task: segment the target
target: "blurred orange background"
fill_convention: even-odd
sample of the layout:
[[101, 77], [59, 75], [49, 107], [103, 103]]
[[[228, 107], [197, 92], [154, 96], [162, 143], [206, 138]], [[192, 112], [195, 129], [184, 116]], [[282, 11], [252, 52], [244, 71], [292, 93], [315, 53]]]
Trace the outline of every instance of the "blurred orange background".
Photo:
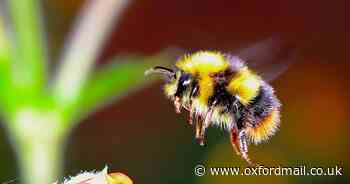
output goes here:
[[[107, 163], [111, 170], [126, 173], [137, 183], [230, 183], [237, 182], [254, 183], [259, 182], [282, 183], [348, 183], [350, 179], [347, 171], [350, 167], [350, 148], [349, 139], [350, 121], [349, 111], [350, 107], [349, 68], [349, 31], [345, 14], [345, 0], [333, 1], [265, 1], [238, 0], [226, 1], [184, 1], [139, 0], [131, 2], [129, 8], [124, 12], [123, 19], [108, 39], [99, 60], [101, 66], [118, 54], [124, 53], [152, 55], [168, 47], [179, 47], [191, 51], [210, 49], [228, 51], [255, 43], [272, 35], [279, 35], [298, 47], [298, 60], [282, 75], [272, 83], [283, 105], [281, 130], [268, 143], [256, 146], [250, 145], [250, 157], [267, 166], [283, 165], [288, 166], [332, 167], [337, 165], [344, 168], [344, 176], [295, 176], [283, 177], [279, 176], [257, 177], [210, 176], [198, 177], [193, 174], [194, 167], [200, 163], [210, 166], [247, 166], [244, 162], [233, 153], [227, 134], [212, 127], [208, 133], [206, 146], [200, 147], [194, 139], [192, 130], [187, 124], [187, 114], [176, 115], [172, 105], [163, 95], [161, 89], [162, 81], [144, 89], [130, 94], [121, 100], [102, 109], [88, 117], [74, 131], [66, 148], [65, 175], [75, 174], [82, 170], [102, 169]], [[57, 60], [64, 38], [73, 24], [74, 17], [84, 1], [54, 0], [44, 0], [43, 5], [45, 23], [53, 61]], [[4, 161], [0, 166], [0, 182], [17, 177], [16, 163], [8, 141], [1, 129], [0, 153]]]

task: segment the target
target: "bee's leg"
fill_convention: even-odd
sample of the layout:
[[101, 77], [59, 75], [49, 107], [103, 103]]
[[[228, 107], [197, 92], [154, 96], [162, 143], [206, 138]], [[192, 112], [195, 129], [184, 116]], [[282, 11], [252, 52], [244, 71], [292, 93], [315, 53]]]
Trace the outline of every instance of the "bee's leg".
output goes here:
[[242, 158], [251, 166], [256, 166], [257, 164], [255, 163], [249, 158], [248, 153], [248, 145], [247, 136], [245, 130], [241, 130], [239, 133], [238, 138], [239, 136], [239, 144], [241, 155]]
[[188, 123], [191, 125], [193, 125], [193, 117], [195, 116], [194, 113], [195, 113], [193, 108], [190, 106], [189, 109], [189, 116]]
[[232, 146], [236, 153], [236, 154], [240, 156], [241, 155], [240, 148], [238, 140], [239, 139], [238, 136], [238, 131], [236, 127], [232, 127], [234, 128], [231, 128], [230, 137]]
[[214, 109], [214, 107], [217, 103], [217, 102], [215, 99], [210, 106], [208, 110], [205, 115], [204, 120], [204, 121], [201, 126], [201, 132], [200, 136], [202, 141], [199, 143], [202, 145], [204, 145], [205, 136], [206, 130], [210, 125], [212, 121], [212, 117]]
[[187, 105], [189, 106], [184, 105], [182, 106], [185, 110], [189, 111], [189, 116], [188, 121], [189, 125], [192, 125], [193, 123], [194, 112], [195, 112], [193, 108], [192, 109], [192, 105]]
[[180, 98], [179, 97], [175, 97], [174, 104], [175, 108], [175, 112], [177, 113], [181, 113], [181, 105], [182, 107], [180, 100]]
[[190, 125], [194, 124], [193, 123], [193, 121], [194, 113], [195, 113], [193, 108], [192, 105], [192, 99], [194, 95], [194, 94], [198, 92], [198, 85], [197, 85], [194, 83], [192, 84], [193, 86], [189, 96], [190, 103], [189, 108], [189, 120], [188, 120]]
[[244, 130], [239, 131], [239, 134], [236, 128], [232, 128], [231, 131], [231, 142], [237, 154], [241, 156], [250, 166], [256, 166], [256, 163], [255, 163], [249, 158], [248, 153], [248, 145], [247, 138], [246, 134]]
[[203, 122], [199, 115], [197, 114], [195, 114], [195, 137], [198, 141], [200, 145], [204, 145], [204, 139], [203, 141], [204, 137], [202, 136], [202, 132]]
[[201, 145], [203, 146], [204, 145], [205, 137], [206, 129], [210, 126], [211, 122], [211, 120], [213, 112], [213, 108], [209, 108], [208, 112], [206, 114], [205, 118], [200, 127], [201, 128], [199, 136], [200, 144]]
[[205, 117], [204, 124], [204, 130], [210, 126], [213, 112], [213, 108], [212, 107], [210, 108], [209, 109]]

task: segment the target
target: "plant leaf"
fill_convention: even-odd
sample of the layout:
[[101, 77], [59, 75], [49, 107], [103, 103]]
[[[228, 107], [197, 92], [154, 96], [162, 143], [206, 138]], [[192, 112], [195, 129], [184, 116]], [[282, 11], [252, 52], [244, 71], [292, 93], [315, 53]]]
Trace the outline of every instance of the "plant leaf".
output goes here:
[[5, 30], [2, 17], [0, 17], [0, 87], [1, 91], [0, 96], [0, 109], [2, 114], [6, 114], [8, 115], [11, 108], [10, 100], [11, 100], [10, 96], [11, 92], [11, 54], [9, 48], [9, 43], [7, 38], [5, 34]]
[[46, 82], [46, 65], [44, 55], [44, 41], [42, 37], [42, 27], [40, 17], [40, 11], [39, 4], [37, 0], [12, 0], [8, 1], [11, 17], [12, 23], [13, 29], [12, 29], [14, 37], [12, 38], [15, 43], [12, 47], [14, 67], [14, 77], [16, 77], [14, 81], [16, 86], [19, 86], [21, 90], [25, 90], [23, 92], [33, 93], [37, 93], [42, 90]]
[[171, 61], [171, 57], [167, 55], [160, 55], [153, 57], [136, 57], [128, 56], [116, 58], [113, 62], [105, 66], [94, 74], [85, 84], [78, 100], [72, 107], [68, 107], [68, 114], [65, 115], [69, 118], [73, 117], [74, 119], [79, 118], [88, 113], [125, 95], [132, 90], [138, 89], [145, 86], [156, 80], [152, 77], [145, 77], [144, 72], [151, 67], [160, 64], [165, 65]]

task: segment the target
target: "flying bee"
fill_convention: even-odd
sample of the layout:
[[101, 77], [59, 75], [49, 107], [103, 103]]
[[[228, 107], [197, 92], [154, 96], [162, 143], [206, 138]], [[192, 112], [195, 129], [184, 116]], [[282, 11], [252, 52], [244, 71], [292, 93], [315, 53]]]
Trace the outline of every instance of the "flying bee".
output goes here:
[[[257, 165], [248, 157], [248, 145], [251, 143], [258, 144], [268, 140], [272, 136], [276, 133], [280, 125], [280, 114], [281, 104], [268, 81], [274, 78], [286, 69], [288, 63], [292, 62], [289, 52], [281, 52], [279, 45], [281, 44], [273, 39], [268, 39], [240, 52], [236, 55], [226, 54], [220, 52], [208, 51], [200, 51], [184, 56], [177, 61], [173, 69], [157, 66], [146, 71], [146, 74], [155, 73], [161, 74], [166, 78], [166, 83], [163, 88], [166, 96], [173, 101], [176, 113], [180, 113], [182, 109], [189, 111], [189, 124], [195, 126], [195, 137], [199, 141], [200, 145], [204, 145], [205, 133], [207, 128], [214, 125], [220, 127], [229, 132], [231, 143], [236, 153], [242, 157], [251, 166]], [[246, 63], [252, 63], [253, 68], [257, 68], [267, 63], [275, 63], [272, 69], [263, 66], [261, 76], [258, 71], [252, 70]], [[259, 61], [255, 62], [251, 61], [251, 57], [255, 57]], [[279, 62], [287, 58], [284, 62]], [[267, 51], [272, 54], [266, 54]]]

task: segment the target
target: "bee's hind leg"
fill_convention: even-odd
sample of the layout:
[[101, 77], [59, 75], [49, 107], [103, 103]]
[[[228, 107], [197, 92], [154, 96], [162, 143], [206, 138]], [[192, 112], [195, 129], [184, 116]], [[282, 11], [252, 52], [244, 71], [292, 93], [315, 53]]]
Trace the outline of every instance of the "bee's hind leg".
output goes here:
[[246, 132], [243, 130], [241, 130], [238, 135], [239, 144], [241, 153], [242, 153], [241, 156], [244, 160], [246, 160], [249, 165], [252, 166], [256, 166], [256, 163], [255, 163], [249, 158], [248, 153], [248, 144]]
[[255, 163], [249, 158], [248, 153], [248, 143], [246, 134], [244, 130], [242, 130], [238, 131], [234, 126], [231, 130], [231, 143], [233, 147], [237, 154], [238, 155], [239, 155], [251, 166], [256, 166], [257, 164]]
[[239, 147], [240, 149], [238, 138], [238, 132], [236, 128], [234, 127], [235, 128], [231, 128], [230, 135], [231, 142], [232, 146], [236, 153], [236, 154], [240, 156], [241, 154]]

